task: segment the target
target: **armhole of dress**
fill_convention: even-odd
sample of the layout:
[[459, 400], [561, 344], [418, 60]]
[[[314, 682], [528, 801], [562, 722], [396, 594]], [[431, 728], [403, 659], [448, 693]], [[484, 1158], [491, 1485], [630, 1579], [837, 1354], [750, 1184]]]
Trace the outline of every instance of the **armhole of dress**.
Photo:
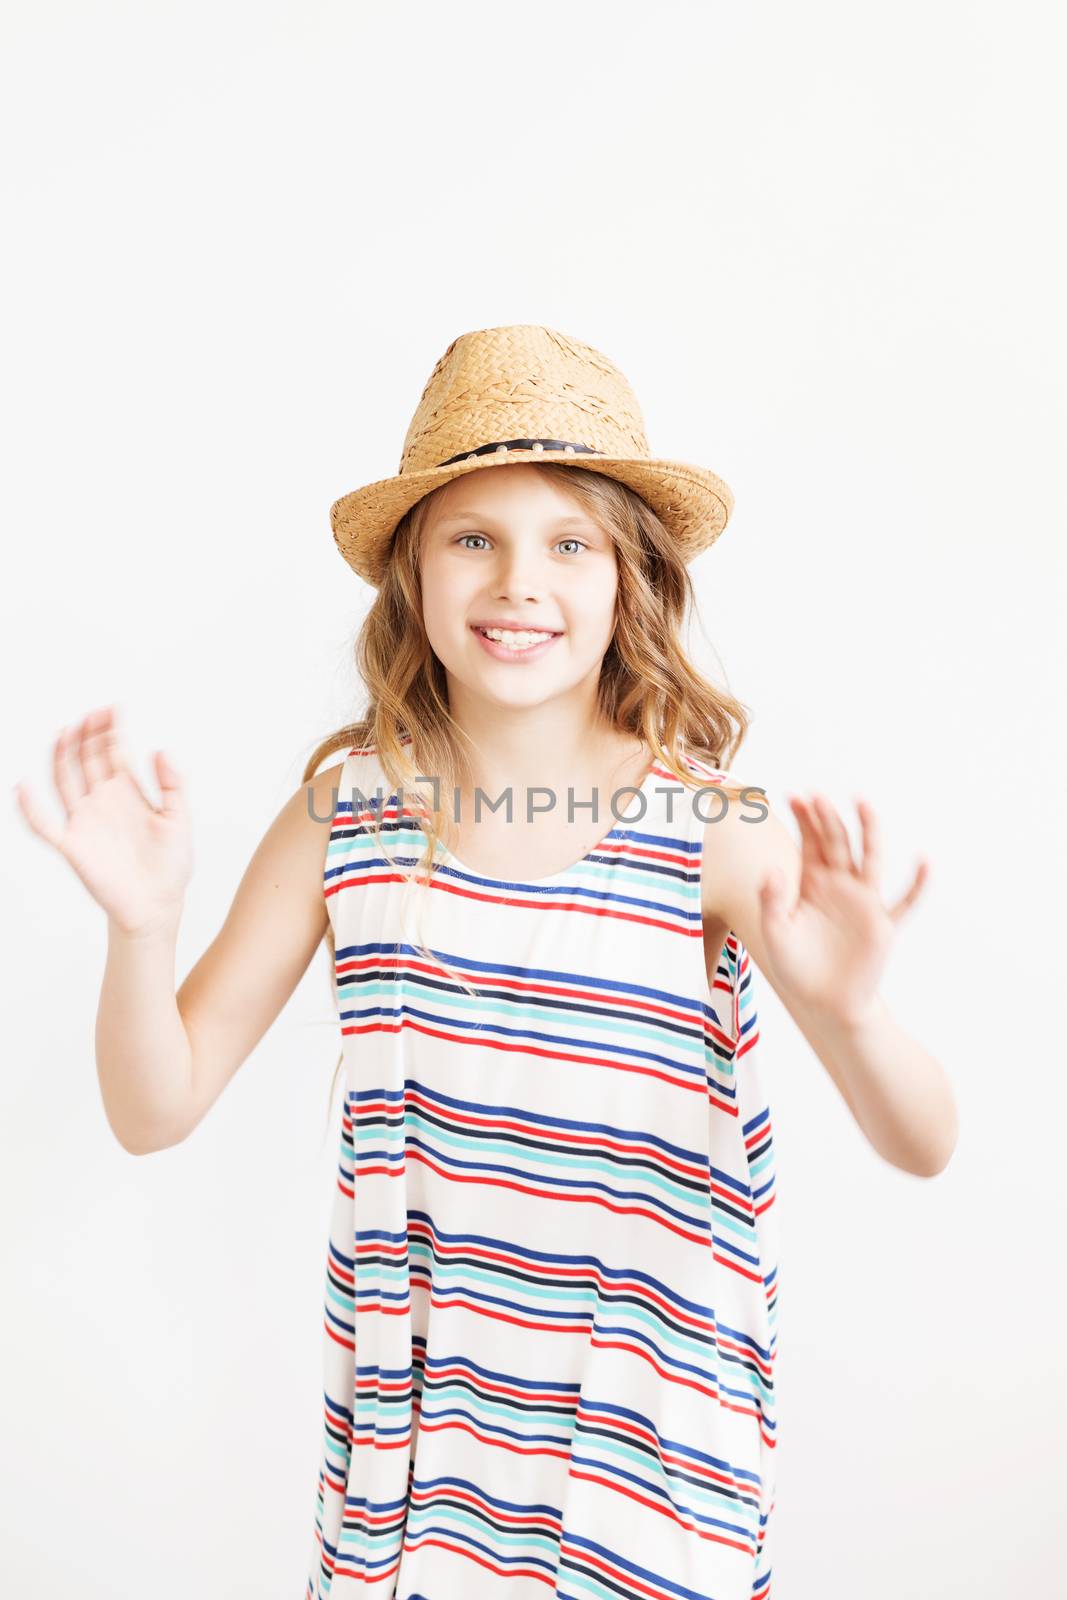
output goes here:
[[[735, 1066], [755, 1044], [758, 1037], [758, 1026], [755, 1003], [755, 988], [751, 958], [742, 938], [732, 928], [725, 935], [720, 957], [724, 954], [730, 971], [730, 1030], [733, 1042]], [[732, 769], [715, 769], [715, 777], [721, 777], [727, 787], [743, 792], [760, 786], [748, 784]], [[730, 804], [742, 803], [731, 799]]]
[[[709, 973], [703, 936], [699, 942], [700, 960], [704, 978], [703, 999], [716, 1015], [719, 1033], [728, 1041], [729, 1059], [727, 1070], [733, 1071], [740, 1045], [741, 1017], [738, 950], [743, 948], [732, 930], [728, 929], [715, 956], [715, 969]], [[703, 932], [703, 877], [707, 821], [693, 803], [697, 790], [690, 790], [686, 799], [693, 819], [691, 837], [697, 847], [693, 853], [697, 864], [695, 897]], [[686, 755], [690, 771], [701, 780], [700, 786], [717, 786], [720, 779], [728, 785], [740, 787], [734, 774], [728, 769], [718, 768], [692, 755]], [[707, 810], [706, 800], [700, 809]]]
[[349, 748], [344, 753], [336, 787], [336, 795], [333, 802], [329, 835], [324, 858], [323, 879], [321, 887], [330, 924], [335, 928], [336, 892], [331, 892], [331, 886], [335, 884], [344, 866], [346, 854], [341, 842], [350, 843], [351, 802], [354, 785], [358, 782], [357, 767], [361, 753], [357, 748]]
[[742, 940], [731, 932], [727, 936], [726, 943], [732, 963], [732, 1029], [735, 1045], [735, 1059], [742, 1056], [753, 1047], [758, 1039], [758, 1021], [755, 1002], [755, 988], [750, 954]]

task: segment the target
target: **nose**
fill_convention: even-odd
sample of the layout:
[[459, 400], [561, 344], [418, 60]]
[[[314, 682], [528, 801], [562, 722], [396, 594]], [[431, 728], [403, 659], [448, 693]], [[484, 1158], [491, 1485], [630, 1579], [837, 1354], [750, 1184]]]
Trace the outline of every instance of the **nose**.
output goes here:
[[491, 589], [492, 598], [497, 601], [508, 602], [527, 600], [537, 601], [544, 593], [543, 579], [536, 570], [536, 557], [529, 552], [513, 551], [510, 555], [502, 552], [497, 564]]

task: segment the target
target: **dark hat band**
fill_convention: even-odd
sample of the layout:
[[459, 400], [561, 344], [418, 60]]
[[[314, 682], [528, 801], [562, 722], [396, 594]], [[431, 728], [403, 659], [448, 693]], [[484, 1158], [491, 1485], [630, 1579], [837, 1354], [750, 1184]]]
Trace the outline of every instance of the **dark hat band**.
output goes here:
[[536, 445], [542, 450], [560, 451], [598, 455], [603, 453], [583, 444], [549, 439], [515, 439], [507, 441], [484, 444], [471, 451], [462, 452], [437, 465], [442, 467], [482, 455], [513, 450], [532, 450]]

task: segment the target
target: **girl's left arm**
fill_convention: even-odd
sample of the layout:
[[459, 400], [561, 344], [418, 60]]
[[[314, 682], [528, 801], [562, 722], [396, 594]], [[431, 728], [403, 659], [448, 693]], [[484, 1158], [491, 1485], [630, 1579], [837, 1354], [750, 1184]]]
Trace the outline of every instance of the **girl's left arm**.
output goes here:
[[840, 815], [825, 796], [788, 797], [800, 834], [800, 848], [758, 790], [766, 816], [745, 818], [733, 800], [721, 822], [708, 824], [706, 834], [711, 860], [705, 877], [704, 910], [740, 938], [825, 1067], [870, 1144], [890, 1163], [917, 1176], [931, 1177], [945, 1169], [957, 1142], [958, 1118], [952, 1089], [943, 1066], [896, 1022], [878, 989], [898, 923], [918, 898], [930, 871], [921, 859], [909, 888], [893, 906], [884, 905], [879, 888], [880, 850], [878, 821], [870, 804], [857, 800], [863, 846], [856, 862]]

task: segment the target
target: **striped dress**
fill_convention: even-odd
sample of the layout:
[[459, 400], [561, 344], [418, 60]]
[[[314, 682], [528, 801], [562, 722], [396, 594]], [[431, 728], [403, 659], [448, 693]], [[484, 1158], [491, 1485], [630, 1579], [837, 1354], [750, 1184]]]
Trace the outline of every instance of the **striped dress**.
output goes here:
[[[536, 880], [500, 880], [473, 871], [441, 845], [431, 888], [404, 883], [426, 844], [417, 815], [390, 790], [372, 747], [348, 752], [337, 788], [323, 886], [333, 931], [346, 1086], [325, 1282], [324, 1429], [306, 1600], [370, 1595], [385, 1600], [762, 1600], [771, 1593], [768, 1528], [774, 1502], [777, 1277], [775, 1165], [748, 954], [731, 932], [708, 984], [700, 896], [704, 820], [719, 808], [655, 764], [639, 790], [615, 801], [624, 818], [576, 866]], [[685, 755], [689, 768], [711, 789], [733, 776]], [[372, 831], [381, 792], [384, 854]]]

